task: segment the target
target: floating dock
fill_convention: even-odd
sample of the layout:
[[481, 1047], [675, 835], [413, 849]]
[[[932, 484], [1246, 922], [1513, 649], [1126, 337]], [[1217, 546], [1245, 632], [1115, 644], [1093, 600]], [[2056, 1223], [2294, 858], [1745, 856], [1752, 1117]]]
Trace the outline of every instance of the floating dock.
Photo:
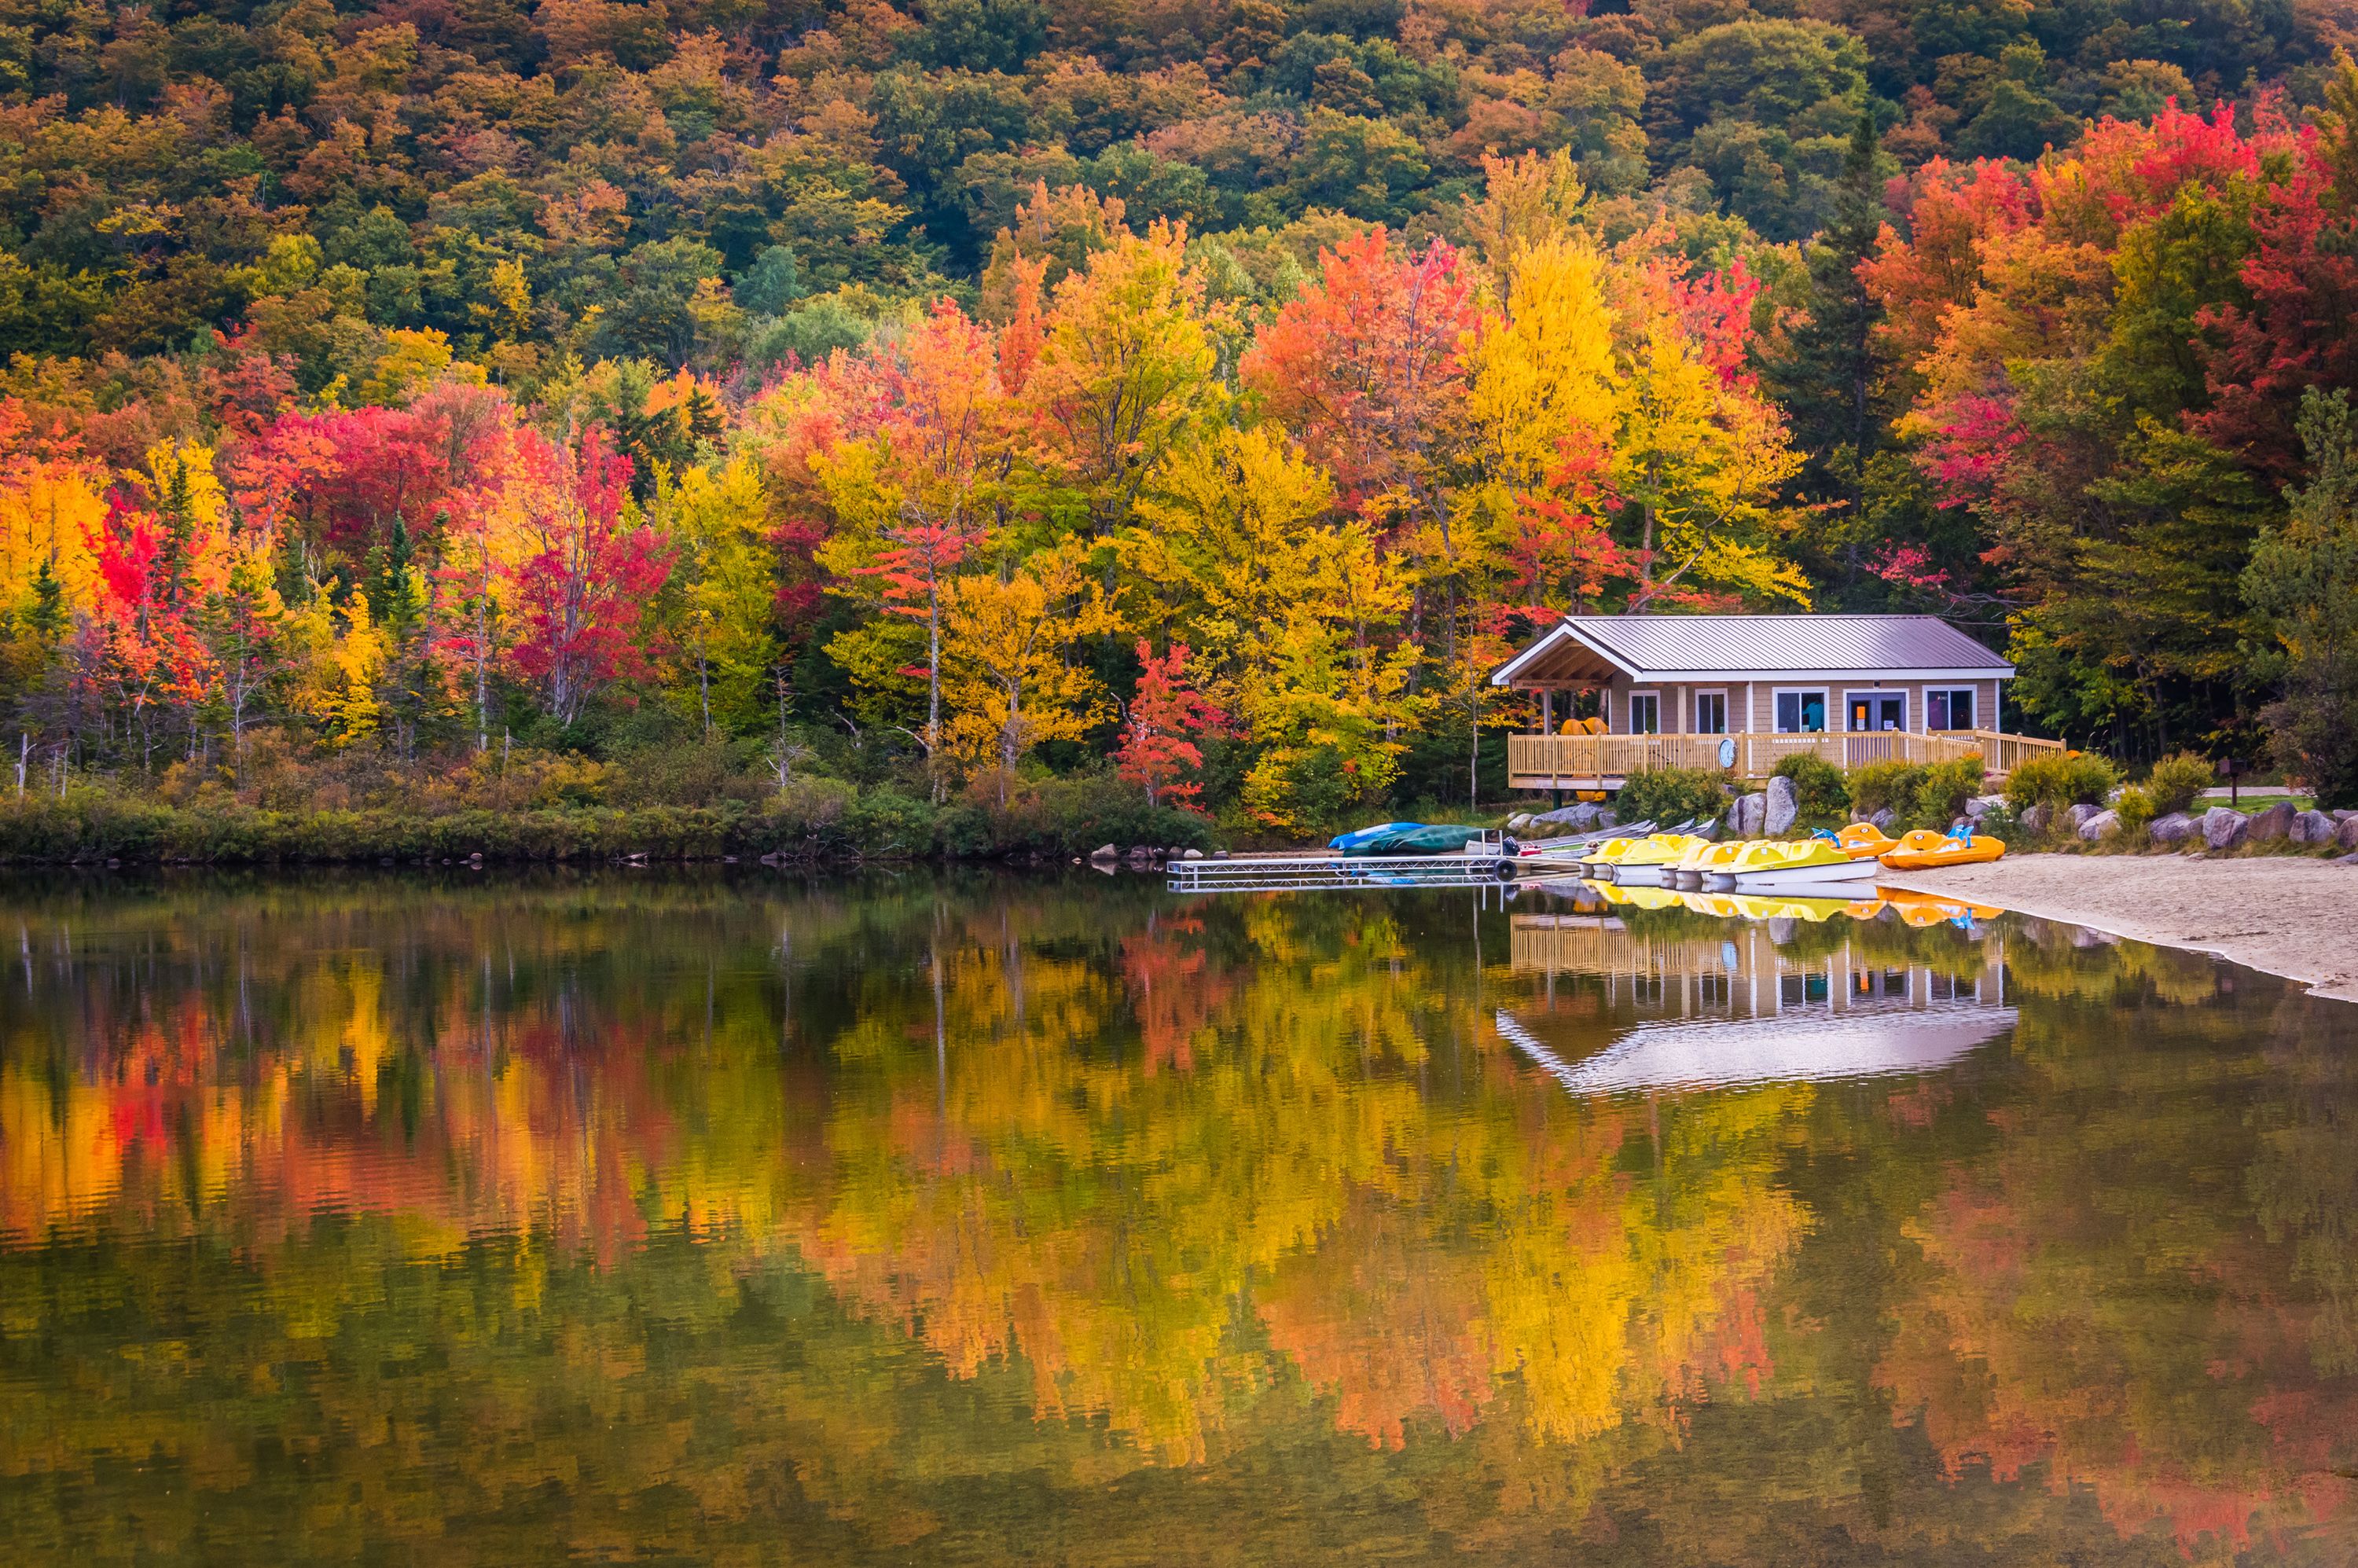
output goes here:
[[1512, 881], [1520, 875], [1562, 874], [1562, 868], [1551, 862], [1543, 874], [1540, 859], [1495, 853], [1388, 857], [1347, 857], [1331, 853], [1285, 856], [1249, 856], [1229, 859], [1173, 861], [1167, 866], [1171, 892], [1190, 892], [1469, 887]]

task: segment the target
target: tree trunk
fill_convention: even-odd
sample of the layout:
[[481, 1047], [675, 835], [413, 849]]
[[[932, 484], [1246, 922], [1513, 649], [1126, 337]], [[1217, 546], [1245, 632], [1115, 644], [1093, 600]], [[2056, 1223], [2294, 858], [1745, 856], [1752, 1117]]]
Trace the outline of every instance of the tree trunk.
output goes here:
[[478, 710], [478, 753], [488, 751], [487, 666], [488, 619], [487, 604], [488, 584], [478, 597], [477, 620], [477, 636], [475, 643], [475, 682]]

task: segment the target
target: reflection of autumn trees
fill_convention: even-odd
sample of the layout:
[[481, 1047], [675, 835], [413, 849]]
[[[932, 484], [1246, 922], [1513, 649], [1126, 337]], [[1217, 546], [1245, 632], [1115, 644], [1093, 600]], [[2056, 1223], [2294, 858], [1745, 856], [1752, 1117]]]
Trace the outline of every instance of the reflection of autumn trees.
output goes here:
[[[2091, 1562], [2300, 1535], [2349, 1511], [2353, 1197], [2347, 1025], [2244, 976], [2150, 950], [2008, 925], [2010, 1044], [1931, 1079], [1580, 1103], [1527, 1069], [1490, 1033], [1492, 1006], [1600, 1047], [1630, 1021], [1574, 976], [1514, 974], [1454, 897], [1174, 904], [1137, 884], [933, 883], [811, 889], [553, 880], [496, 891], [266, 887], [26, 905], [30, 1004], [0, 1007], [0, 1527], [35, 1541], [90, 1528], [68, 1499], [121, 1500], [106, 1528], [173, 1551], [233, 1507], [285, 1555], [398, 1540], [423, 1549], [450, 1518], [477, 1520], [456, 1560], [515, 1561], [554, 1535], [582, 1552], [750, 1553], [789, 1528], [811, 1555], [1045, 1551], [1027, 1534], [1044, 1509], [1071, 1521], [1072, 1555], [1265, 1559], [1347, 1550], [1325, 1508], [1407, 1509], [1449, 1550], [1524, 1554], [1572, 1533], [1635, 1562], [1785, 1562], [1834, 1529], [1902, 1554], [1957, 1541], [2065, 1540]], [[1801, 926], [1788, 954], [1983, 973], [1983, 939], [1952, 928]], [[1040, 1498], [1037, 1510], [977, 1516], [982, 1493]]]
[[1774, 1129], [1802, 1102], [1773, 1094], [1669, 1109], [1633, 1128], [1628, 1109], [1575, 1108], [1527, 1081], [1466, 1005], [1474, 973], [1461, 944], [1422, 941], [1382, 905], [1268, 902], [1182, 914], [1042, 892], [980, 899], [759, 900], [701, 908], [664, 895], [580, 902], [558, 887], [516, 902], [267, 897], [215, 910], [161, 899], [53, 957], [52, 989], [0, 1059], [0, 1121], [9, 1162], [0, 1221], [20, 1241], [98, 1222], [241, 1237], [269, 1269], [291, 1267], [321, 1214], [385, 1215], [418, 1259], [449, 1255], [483, 1233], [522, 1235], [611, 1262], [667, 1220], [766, 1250], [789, 1241], [849, 1301], [913, 1334], [958, 1377], [1019, 1359], [1039, 1413], [1093, 1417], [1163, 1459], [1202, 1459], [1235, 1389], [1262, 1380], [1228, 1346], [1239, 1310], [1254, 1314], [1352, 1432], [1395, 1447], [1412, 1418], [1465, 1430], [1510, 1379], [1533, 1436], [1583, 1440], [1640, 1411], [1759, 1377], [1741, 1315], [1806, 1227], [1773, 1183]]
[[[1777, 1129], [1807, 1098], [1762, 1094], [1666, 1108], [1658, 1136], [1621, 1108], [1579, 1108], [1537, 1091], [1477, 1029], [1452, 950], [1413, 941], [1383, 905], [1271, 901], [1230, 907], [1216, 937], [1202, 914], [1123, 937], [1118, 990], [1086, 954], [1001, 941], [995, 914], [947, 927], [939, 940], [946, 1036], [959, 1044], [945, 1076], [929, 1054], [897, 1047], [932, 1027], [923, 989], [865, 1019], [827, 1112], [829, 1178], [795, 1233], [803, 1251], [849, 1297], [905, 1325], [960, 1372], [1013, 1353], [1033, 1369], [1041, 1412], [1096, 1415], [1166, 1460], [1200, 1461], [1216, 1445], [1227, 1391], [1241, 1374], [1222, 1348], [1239, 1303], [1249, 1303], [1349, 1429], [1396, 1447], [1407, 1420], [1427, 1415], [1459, 1432], [1477, 1420], [1501, 1378], [1520, 1382], [1531, 1436], [1585, 1440], [1640, 1410], [1756, 1378], [1761, 1368], [1714, 1339], [1806, 1228], [1800, 1210], [1773, 1185]], [[1627, 1169], [1632, 1141], [1651, 1142], [1646, 1168]]]
[[[2206, 1562], [2299, 1534], [2350, 1510], [2349, 1441], [2358, 1430], [2358, 1381], [2343, 1351], [2351, 1260], [2348, 1065], [2323, 1055], [2320, 1009], [2293, 1001], [2257, 1014], [2233, 1002], [2234, 978], [2202, 958], [2136, 946], [2074, 945], [2060, 932], [2009, 952], [2016, 989], [2053, 999], [2027, 1010], [2014, 1046], [2028, 1068], [2025, 1092], [1987, 1111], [1997, 1136], [1949, 1166], [1942, 1192], [1904, 1227], [1923, 1261], [1878, 1374], [1903, 1420], [1920, 1420], [1952, 1474], [1981, 1467], [2000, 1481], [2034, 1474], [2051, 1488], [2088, 1487], [2123, 1535], [2161, 1534]], [[2265, 1065], [2273, 1094], [2255, 1104], [2247, 1090]]]

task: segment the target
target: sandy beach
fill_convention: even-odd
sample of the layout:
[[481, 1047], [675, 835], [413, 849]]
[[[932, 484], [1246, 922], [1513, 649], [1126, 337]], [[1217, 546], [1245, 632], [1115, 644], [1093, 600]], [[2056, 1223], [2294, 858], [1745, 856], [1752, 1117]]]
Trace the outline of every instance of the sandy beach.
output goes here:
[[1924, 873], [1887, 875], [1884, 884], [1965, 898], [2037, 916], [2081, 925], [2126, 938], [2209, 951], [2231, 961], [2307, 983], [2320, 995], [2358, 1001], [2358, 944], [2352, 940], [2358, 915], [2358, 867], [2304, 858], [2277, 857], [2211, 860], [2178, 856], [2078, 856], [2013, 854], [1997, 862]]

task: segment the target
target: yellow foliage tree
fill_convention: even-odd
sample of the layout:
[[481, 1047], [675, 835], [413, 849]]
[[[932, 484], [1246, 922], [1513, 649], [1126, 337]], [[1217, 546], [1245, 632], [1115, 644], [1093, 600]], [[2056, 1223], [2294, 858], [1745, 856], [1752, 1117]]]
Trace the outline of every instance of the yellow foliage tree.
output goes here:
[[1080, 550], [1070, 546], [1039, 552], [1004, 576], [979, 575], [951, 579], [946, 596], [945, 695], [952, 714], [946, 738], [949, 752], [975, 773], [992, 772], [1002, 806], [1018, 763], [1033, 747], [1045, 741], [1079, 738], [1112, 715], [1111, 697], [1093, 673], [1073, 662], [1073, 647], [1084, 638], [1120, 631], [1122, 622]]
[[1407, 583], [1364, 519], [1336, 516], [1333, 480], [1272, 427], [1263, 427], [1189, 447], [1175, 456], [1156, 494], [1141, 501], [1140, 525], [1124, 536], [1122, 550], [1132, 577], [1165, 601], [1167, 619], [1196, 652], [1208, 695], [1238, 718], [1261, 755], [1247, 784], [1247, 807], [1266, 824], [1291, 828], [1307, 827], [1380, 790], [1396, 773], [1401, 730], [1414, 712], [1408, 682], [1417, 652], [1394, 635], [1409, 606]]
[[295, 705], [316, 723], [330, 744], [341, 749], [373, 738], [383, 714], [378, 687], [387, 659], [386, 639], [374, 622], [365, 594], [348, 592], [340, 607], [333, 600], [339, 585], [333, 580], [319, 589], [291, 627], [298, 660], [298, 688]]
[[1078, 492], [1092, 532], [1101, 535], [1122, 525], [1141, 492], [1187, 433], [1218, 409], [1224, 398], [1202, 278], [1185, 263], [1186, 226], [1156, 222], [1144, 238], [1125, 233], [1055, 288], [1040, 357], [1024, 386], [1024, 398], [1036, 414], [1050, 469]]

